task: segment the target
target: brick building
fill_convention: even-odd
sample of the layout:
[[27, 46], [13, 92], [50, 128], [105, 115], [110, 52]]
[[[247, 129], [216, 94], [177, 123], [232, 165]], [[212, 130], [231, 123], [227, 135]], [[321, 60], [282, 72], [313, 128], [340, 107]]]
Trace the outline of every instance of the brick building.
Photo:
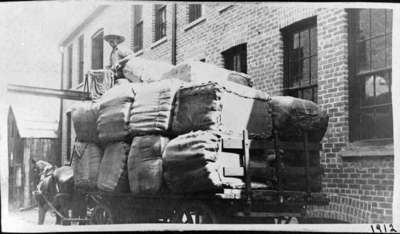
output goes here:
[[[178, 64], [186, 60], [196, 60], [247, 73], [252, 77], [255, 88], [265, 91], [271, 95], [290, 95], [313, 100], [330, 113], [329, 127], [322, 144], [321, 161], [325, 168], [325, 175], [323, 179], [323, 191], [332, 199], [328, 207], [310, 207], [308, 215], [356, 223], [392, 222], [392, 207], [394, 168], [392, 109], [391, 98], [391, 47], [392, 11], [385, 9], [359, 9], [296, 7], [292, 5], [272, 6], [267, 3], [251, 3], [233, 4], [229, 3], [177, 4], [161, 2], [155, 5], [148, 3], [129, 6], [101, 6], [61, 42], [63, 48], [63, 88], [78, 88], [84, 73], [89, 69], [106, 67], [109, 54], [109, 46], [96, 41], [97, 36], [112, 29], [119, 29], [128, 40], [124, 43], [134, 51], [136, 56]], [[64, 161], [69, 157], [74, 133], [69, 118], [65, 116], [62, 121], [63, 155]], [[65, 111], [69, 103], [64, 100], [62, 109]]]

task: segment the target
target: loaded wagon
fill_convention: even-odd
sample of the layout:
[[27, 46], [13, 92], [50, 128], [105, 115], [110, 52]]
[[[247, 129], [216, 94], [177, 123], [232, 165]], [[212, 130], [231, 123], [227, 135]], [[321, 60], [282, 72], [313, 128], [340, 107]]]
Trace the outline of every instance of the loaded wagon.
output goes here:
[[[80, 156], [73, 159], [75, 191], [72, 197], [72, 214], [67, 217], [66, 213], [56, 212], [64, 224], [76, 222], [83, 224], [144, 223], [283, 223], [301, 221], [309, 205], [327, 205], [329, 201], [321, 191], [322, 169], [319, 156], [320, 142], [327, 128], [328, 116], [320, 111], [315, 103], [290, 97], [269, 97], [266, 93], [252, 89], [247, 75], [200, 63], [179, 65], [148, 83], [122, 83], [105, 92], [98, 101], [79, 106], [72, 111], [72, 117], [77, 135], [76, 145]], [[223, 81], [208, 80], [214, 77], [223, 77]]]

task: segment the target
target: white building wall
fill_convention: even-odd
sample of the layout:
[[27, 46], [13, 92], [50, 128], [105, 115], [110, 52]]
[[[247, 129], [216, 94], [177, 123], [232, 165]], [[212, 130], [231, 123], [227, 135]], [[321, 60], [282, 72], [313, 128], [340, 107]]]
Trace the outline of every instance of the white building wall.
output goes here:
[[[72, 86], [74, 90], [79, 86], [79, 49], [79, 38], [82, 34], [84, 37], [84, 75], [91, 69], [92, 36], [101, 29], [103, 29], [104, 35], [111, 33], [118, 33], [125, 36], [125, 41], [121, 44], [125, 47], [130, 48], [131, 37], [133, 28], [131, 24], [132, 20], [132, 8], [129, 6], [124, 5], [124, 6], [115, 5], [113, 6], [109, 6], [94, 19], [89, 23], [68, 42], [66, 43], [64, 48], [63, 77], [63, 84], [66, 89], [68, 82], [68, 46], [72, 44], [73, 46], [72, 73]], [[65, 162], [67, 157], [67, 118], [66, 113], [73, 103], [77, 103], [79, 101], [64, 100], [63, 105], [62, 138], [61, 156], [63, 161]], [[105, 67], [109, 65], [109, 57], [111, 52], [111, 48], [106, 41], [104, 42], [103, 53], [103, 66]], [[75, 137], [75, 132], [72, 126], [71, 147], [71, 153]]]

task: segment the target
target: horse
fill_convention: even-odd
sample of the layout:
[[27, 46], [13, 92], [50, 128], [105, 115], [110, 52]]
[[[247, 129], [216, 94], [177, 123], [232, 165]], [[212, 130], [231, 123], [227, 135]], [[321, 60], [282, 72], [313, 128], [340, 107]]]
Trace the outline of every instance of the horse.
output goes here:
[[56, 215], [56, 224], [61, 224], [61, 219], [60, 214], [65, 217], [68, 215], [68, 210], [72, 208], [72, 199], [74, 187], [73, 182], [73, 171], [71, 167], [65, 166], [58, 168], [45, 161], [41, 160], [36, 161], [32, 159], [33, 167], [33, 172], [36, 177], [40, 179], [36, 189], [33, 194], [38, 204], [38, 224], [40, 225], [44, 224], [45, 216], [48, 210], [57, 210]]

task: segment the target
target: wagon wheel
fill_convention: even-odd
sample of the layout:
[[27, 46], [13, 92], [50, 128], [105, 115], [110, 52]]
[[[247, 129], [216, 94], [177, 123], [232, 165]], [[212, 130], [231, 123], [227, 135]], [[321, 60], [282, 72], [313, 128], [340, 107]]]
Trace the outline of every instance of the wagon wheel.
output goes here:
[[299, 219], [295, 217], [283, 216], [278, 216], [280, 217], [275, 217], [274, 219], [274, 223], [277, 224], [299, 224]]
[[173, 223], [196, 224], [210, 224], [217, 223], [217, 218], [215, 214], [209, 207], [204, 204], [200, 202], [185, 202], [177, 209], [175, 211], [173, 215], [172, 220]]
[[106, 206], [101, 204], [97, 204], [99, 205], [96, 205], [92, 213], [91, 218], [91, 224], [113, 224], [114, 222], [114, 218], [110, 208], [109, 208]]

